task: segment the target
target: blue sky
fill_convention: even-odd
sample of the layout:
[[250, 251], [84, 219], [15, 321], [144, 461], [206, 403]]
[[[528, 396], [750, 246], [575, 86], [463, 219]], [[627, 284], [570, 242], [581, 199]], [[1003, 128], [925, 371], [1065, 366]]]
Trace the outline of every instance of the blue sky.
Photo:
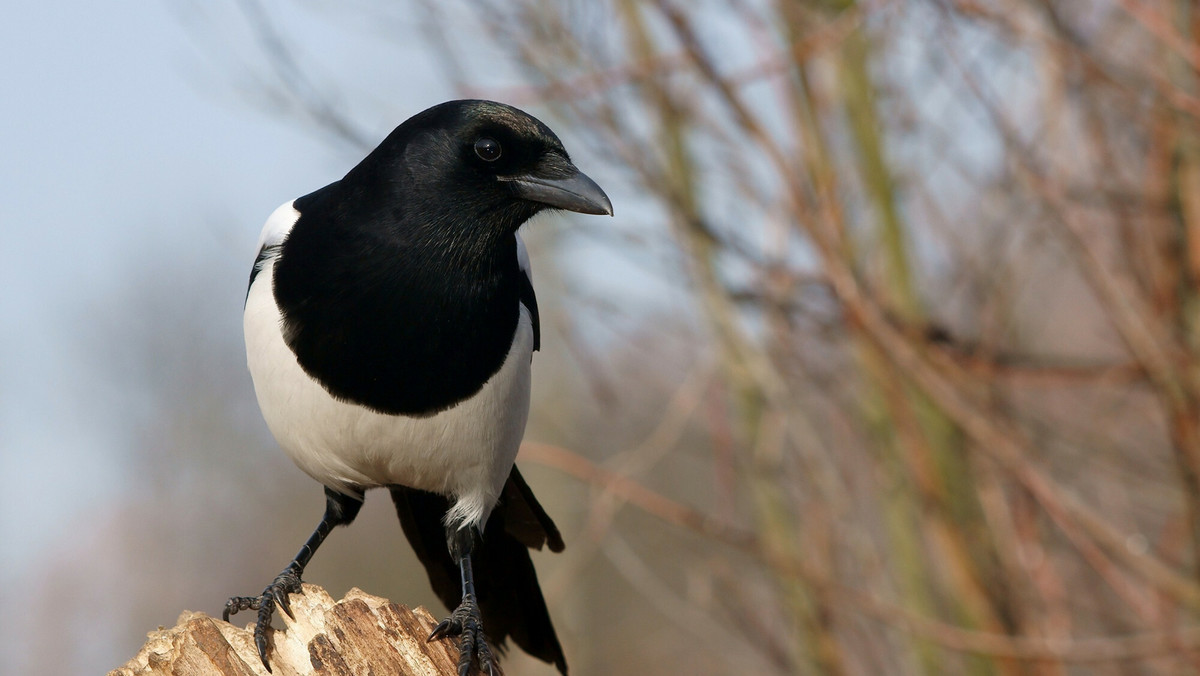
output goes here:
[[[0, 59], [5, 65], [0, 123], [0, 373], [0, 533], [0, 587], [11, 587], [37, 562], [42, 548], [63, 534], [61, 527], [132, 485], [118, 463], [121, 421], [93, 399], [105, 385], [83, 381], [95, 370], [82, 363], [89, 313], [102, 312], [104, 300], [130, 278], [125, 269], [137, 255], [182, 260], [218, 249], [233, 259], [251, 260], [260, 224], [276, 205], [338, 177], [354, 160], [304, 126], [263, 110], [254, 100], [254, 82], [269, 74], [241, 13], [229, 2], [173, 9], [166, 2], [74, 3], [18, 3], [8, 8], [0, 29]], [[331, 25], [319, 12], [276, 3], [291, 40], [321, 45], [318, 74], [334, 79], [345, 69], [350, 86], [365, 84], [361, 70], [347, 67], [383, 55], [383, 43], [365, 39], [356, 27]], [[378, 75], [406, 91], [405, 101], [392, 101], [395, 115], [406, 115], [452, 94], [429, 68], [380, 66]], [[368, 109], [377, 118], [365, 124], [369, 132], [386, 131], [395, 123], [384, 110]], [[235, 297], [244, 282], [240, 274], [217, 292]], [[405, 57], [391, 46], [391, 59]]]

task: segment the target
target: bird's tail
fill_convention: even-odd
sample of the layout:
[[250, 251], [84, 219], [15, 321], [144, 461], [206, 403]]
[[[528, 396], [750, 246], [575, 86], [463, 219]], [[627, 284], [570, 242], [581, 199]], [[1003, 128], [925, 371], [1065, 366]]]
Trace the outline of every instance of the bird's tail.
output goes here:
[[[527, 653], [556, 666], [563, 675], [568, 674], [565, 657], [552, 624], [529, 553], [529, 548], [540, 549], [546, 545], [554, 552], [561, 552], [565, 546], [556, 527], [537, 501], [518, 471], [514, 466], [498, 504], [490, 516], [483, 533], [482, 542], [476, 544], [471, 554], [477, 599], [485, 631], [497, 649], [503, 649], [506, 639], [510, 638]], [[449, 499], [441, 495], [394, 485], [390, 490], [404, 532], [426, 570], [435, 593], [450, 610], [458, 607], [462, 593], [459, 570], [449, 552], [442, 518], [450, 507]]]

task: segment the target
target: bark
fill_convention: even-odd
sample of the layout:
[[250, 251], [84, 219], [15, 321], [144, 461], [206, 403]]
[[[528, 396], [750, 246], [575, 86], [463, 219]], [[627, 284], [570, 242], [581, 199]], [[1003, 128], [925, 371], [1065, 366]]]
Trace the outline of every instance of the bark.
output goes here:
[[[290, 597], [294, 620], [279, 612], [285, 629], [270, 632], [272, 676], [375, 674], [400, 674], [418, 676], [455, 675], [456, 651], [452, 641], [425, 641], [437, 623], [427, 610], [419, 606], [415, 611], [353, 588], [337, 603], [319, 586], [303, 584], [303, 593]], [[139, 653], [125, 665], [110, 672], [108, 676], [178, 675], [189, 676], [264, 676], [268, 674], [257, 655], [252, 632], [255, 613], [247, 610], [233, 620], [246, 623], [240, 627], [198, 612], [185, 611], [174, 627], [151, 632]]]

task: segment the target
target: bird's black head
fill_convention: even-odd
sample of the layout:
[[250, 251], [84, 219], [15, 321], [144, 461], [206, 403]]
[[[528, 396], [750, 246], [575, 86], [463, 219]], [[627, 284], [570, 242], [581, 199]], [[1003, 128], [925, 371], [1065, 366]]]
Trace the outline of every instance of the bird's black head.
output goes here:
[[444, 103], [421, 112], [403, 123], [342, 182], [347, 185], [362, 185], [403, 213], [394, 214], [396, 222], [437, 224], [439, 229], [456, 231], [455, 236], [492, 238], [511, 234], [524, 222], [543, 209], [554, 208], [592, 214], [612, 214], [611, 203], [601, 188], [572, 164], [559, 138], [544, 124], [527, 113], [507, 105], [483, 100], [461, 100]]

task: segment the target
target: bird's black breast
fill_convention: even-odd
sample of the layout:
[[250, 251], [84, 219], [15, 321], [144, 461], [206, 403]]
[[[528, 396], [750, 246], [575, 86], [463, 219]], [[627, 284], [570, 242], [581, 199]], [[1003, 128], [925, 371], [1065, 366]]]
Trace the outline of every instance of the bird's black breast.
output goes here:
[[517, 264], [515, 240], [468, 244], [425, 229], [400, 207], [388, 212], [364, 213], [343, 195], [332, 200], [337, 183], [294, 202], [301, 215], [282, 246], [274, 268], [274, 294], [282, 315], [284, 338], [304, 370], [335, 397], [387, 414], [429, 415], [448, 408], [476, 394], [500, 368], [511, 349], [518, 324], [523, 275]]

